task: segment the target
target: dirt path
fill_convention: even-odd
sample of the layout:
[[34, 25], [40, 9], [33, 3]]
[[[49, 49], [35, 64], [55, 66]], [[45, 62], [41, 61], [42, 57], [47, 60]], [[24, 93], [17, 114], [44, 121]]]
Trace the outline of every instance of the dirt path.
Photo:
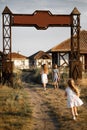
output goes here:
[[[84, 114], [85, 116], [87, 115], [86, 113], [87, 111], [85, 107], [82, 107], [80, 110], [80, 116], [76, 122], [72, 120], [72, 116], [71, 118], [69, 111], [66, 106], [66, 100], [64, 96], [64, 90], [60, 89], [53, 90], [55, 89], [53, 88], [48, 86], [47, 90], [45, 92], [43, 89], [40, 85], [32, 86], [34, 85], [27, 85], [27, 91], [29, 91], [29, 98], [32, 110], [33, 110], [31, 125], [31, 129], [29, 130], [67, 130], [65, 129], [74, 130], [85, 130], [86, 126], [85, 117], [83, 118]], [[84, 110], [85, 112], [85, 113], [83, 112]]]
[[[32, 119], [33, 117], [32, 126], [33, 129], [31, 130], [57, 130], [58, 126], [58, 121], [57, 123], [56, 118], [55, 116], [51, 117], [51, 115], [50, 115], [52, 111], [50, 107], [49, 106], [48, 100], [44, 97], [43, 98], [43, 94], [41, 97], [41, 93], [45, 94], [48, 92], [44, 92], [42, 88], [41, 89], [39, 88], [34, 88], [36, 89], [32, 88], [28, 88], [29, 92], [30, 99], [31, 101], [31, 105], [33, 109], [33, 112]], [[42, 92], [39, 91], [41, 90]]]

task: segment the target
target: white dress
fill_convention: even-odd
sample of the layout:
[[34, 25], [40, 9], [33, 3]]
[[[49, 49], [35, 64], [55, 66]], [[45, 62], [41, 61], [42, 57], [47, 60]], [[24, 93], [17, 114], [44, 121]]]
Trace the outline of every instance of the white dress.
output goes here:
[[44, 84], [48, 83], [48, 78], [46, 73], [42, 73], [41, 75], [41, 79], [42, 83], [46, 83]]
[[67, 94], [67, 104], [68, 108], [70, 108], [76, 106], [77, 107], [82, 105], [83, 103], [83, 101], [77, 96], [75, 92], [72, 91], [70, 87], [67, 87], [65, 90], [65, 91]]

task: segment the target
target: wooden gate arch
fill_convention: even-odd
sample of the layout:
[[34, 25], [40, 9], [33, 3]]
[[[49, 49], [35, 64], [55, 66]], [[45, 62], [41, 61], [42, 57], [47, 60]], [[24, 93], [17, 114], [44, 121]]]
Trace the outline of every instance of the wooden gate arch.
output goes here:
[[[37, 29], [43, 30], [48, 28], [49, 27], [70, 27], [71, 29], [71, 50], [70, 54], [69, 63], [70, 69], [69, 74], [70, 78], [76, 79], [81, 78], [82, 78], [82, 73], [80, 65], [80, 41], [79, 43], [80, 35], [80, 13], [77, 9], [76, 6], [73, 10], [69, 15], [64, 14], [62, 15], [58, 14], [54, 14], [54, 15], [48, 10], [37, 10], [32, 14], [18, 14], [12, 13], [10, 9], [6, 6], [2, 13], [3, 35], [3, 53], [6, 54], [10, 53], [10, 58], [8, 59], [4, 58], [3, 60], [3, 64], [6, 64], [7, 62], [11, 63], [11, 53], [12, 49], [11, 32], [11, 27], [15, 26], [19, 27], [20, 26], [25, 27], [23, 26], [30, 27], [35, 27]], [[57, 57], [57, 52], [54, 52], [52, 55], [52, 64], [57, 63], [58, 58]], [[11, 72], [12, 72], [12, 67], [10, 68]]]

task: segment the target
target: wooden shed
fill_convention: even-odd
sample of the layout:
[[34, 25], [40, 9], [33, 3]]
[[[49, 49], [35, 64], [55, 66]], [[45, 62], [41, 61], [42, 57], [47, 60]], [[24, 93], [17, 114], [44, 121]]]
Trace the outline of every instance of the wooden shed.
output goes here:
[[[60, 66], [69, 66], [69, 59], [71, 48], [70, 46], [71, 40], [70, 38], [60, 43], [57, 43], [59, 44], [55, 46], [48, 51], [50, 53], [57, 55], [57, 59], [55, 60], [57, 60], [57, 64]], [[87, 71], [87, 31], [86, 30], [82, 30], [81, 32], [80, 30], [80, 61], [82, 62], [82, 66], [83, 70]], [[53, 56], [52, 58], [54, 58]]]
[[43, 51], [39, 51], [34, 54], [28, 57], [29, 59], [30, 69], [32, 67], [37, 68], [41, 67], [42, 64], [47, 64], [49, 68], [52, 66], [52, 59], [51, 55], [50, 55], [47, 53]]

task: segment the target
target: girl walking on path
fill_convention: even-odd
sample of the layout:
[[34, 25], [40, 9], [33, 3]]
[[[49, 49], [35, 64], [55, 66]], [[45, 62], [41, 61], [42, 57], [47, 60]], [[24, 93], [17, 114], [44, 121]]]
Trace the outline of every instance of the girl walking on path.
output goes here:
[[75, 85], [74, 80], [73, 79], [69, 79], [68, 81], [68, 85], [66, 89], [65, 90], [65, 96], [67, 96], [67, 104], [68, 108], [70, 108], [73, 119], [74, 120], [76, 120], [76, 116], [78, 116], [77, 107], [82, 105], [83, 103], [83, 102], [79, 97], [80, 93], [76, 86]]
[[59, 84], [59, 81], [60, 77], [58, 68], [57, 64], [54, 64], [53, 67], [52, 74], [53, 84], [55, 89], [58, 88]]
[[46, 85], [48, 82], [48, 76], [47, 78], [48, 72], [48, 68], [46, 64], [44, 64], [42, 65], [41, 76], [41, 81], [43, 85], [44, 90], [46, 90]]

